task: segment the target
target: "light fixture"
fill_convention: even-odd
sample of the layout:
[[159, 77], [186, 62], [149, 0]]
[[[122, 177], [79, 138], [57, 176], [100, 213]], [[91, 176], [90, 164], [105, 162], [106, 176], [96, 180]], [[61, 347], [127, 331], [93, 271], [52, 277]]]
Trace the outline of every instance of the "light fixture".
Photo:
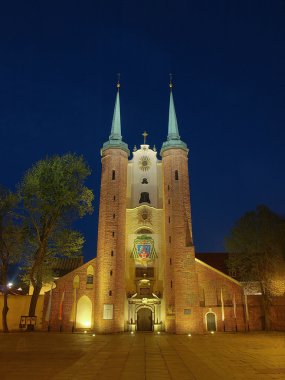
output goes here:
[[189, 332], [188, 337], [191, 337], [191, 333], [190, 334]]
[[211, 334], [214, 334], [214, 331], [211, 331]]

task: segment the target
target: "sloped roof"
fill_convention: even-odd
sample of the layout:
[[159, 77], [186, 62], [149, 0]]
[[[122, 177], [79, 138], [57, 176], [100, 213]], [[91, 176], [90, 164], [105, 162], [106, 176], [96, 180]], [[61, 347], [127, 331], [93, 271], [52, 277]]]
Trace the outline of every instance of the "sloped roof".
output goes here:
[[202, 261], [216, 269], [227, 275], [229, 275], [229, 271], [227, 266], [227, 262], [229, 255], [227, 252], [212, 252], [202, 253], [198, 252], [200, 253], [195, 253], [196, 258]]
[[83, 263], [83, 256], [78, 256], [80, 257], [72, 258], [54, 258], [52, 267], [56, 276], [61, 277], [79, 267], [84, 264]]

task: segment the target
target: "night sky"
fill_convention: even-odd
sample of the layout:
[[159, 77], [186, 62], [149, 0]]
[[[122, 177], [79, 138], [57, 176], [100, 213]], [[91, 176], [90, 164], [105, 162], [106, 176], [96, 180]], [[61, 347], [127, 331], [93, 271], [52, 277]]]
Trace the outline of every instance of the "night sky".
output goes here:
[[285, 215], [285, 110], [285, 0], [190, 1], [138, 1], [132, 0], [118, 1], [20, 1], [2, 2], [0, 13], [0, 182], [13, 190], [25, 171], [38, 160], [50, 155], [71, 152], [83, 154], [93, 171], [87, 183], [95, 192], [94, 214], [83, 219], [76, 225], [86, 236], [84, 251], [85, 260], [93, 258], [96, 251], [98, 210], [101, 166], [99, 149], [109, 136], [115, 98], [117, 73], [121, 72], [121, 112], [123, 137], [131, 149], [143, 142], [142, 134], [145, 129], [149, 134], [148, 142], [159, 150], [167, 134], [169, 98], [168, 73], [173, 73], [175, 103], [181, 138], [190, 148], [189, 164], [194, 242], [198, 252], [223, 250], [223, 240], [236, 220], [244, 213], [263, 203], [281, 215]]

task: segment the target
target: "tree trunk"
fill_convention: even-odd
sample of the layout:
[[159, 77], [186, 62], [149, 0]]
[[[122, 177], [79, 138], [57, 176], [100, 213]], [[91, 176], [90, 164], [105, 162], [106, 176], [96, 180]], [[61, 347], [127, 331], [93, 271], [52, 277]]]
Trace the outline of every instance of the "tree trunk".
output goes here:
[[262, 283], [261, 284], [262, 301], [262, 305], [264, 316], [264, 328], [266, 331], [270, 331], [271, 329], [270, 310], [270, 300]]
[[[41, 286], [35, 286], [33, 292], [31, 299], [29, 310], [29, 316], [35, 316], [36, 308], [37, 303], [41, 288]], [[34, 331], [34, 325], [28, 325], [27, 327], [27, 331]]]
[[263, 295], [263, 299], [262, 301], [263, 305], [264, 317], [265, 330], [267, 331], [271, 330], [271, 326], [270, 313], [269, 304], [266, 296], [264, 297]]
[[9, 310], [8, 303], [8, 292], [7, 287], [4, 292], [4, 302], [2, 312], [2, 324], [3, 332], [8, 333], [9, 331], [7, 321], [7, 315]]
[[7, 321], [7, 315], [9, 310], [8, 303], [8, 297], [7, 278], [7, 267], [6, 263], [3, 263], [2, 268], [2, 280], [4, 288], [4, 295], [3, 299], [4, 303], [3, 302], [2, 317], [2, 324], [3, 332], [8, 333], [9, 331]]

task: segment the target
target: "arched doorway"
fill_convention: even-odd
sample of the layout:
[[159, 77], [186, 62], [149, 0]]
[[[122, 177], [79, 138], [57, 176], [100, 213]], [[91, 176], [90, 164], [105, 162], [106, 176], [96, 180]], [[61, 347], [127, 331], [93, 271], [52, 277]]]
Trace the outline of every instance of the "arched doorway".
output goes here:
[[212, 312], [210, 312], [206, 314], [206, 319], [207, 331], [216, 331], [216, 315]]
[[140, 308], [137, 312], [137, 331], [152, 331], [152, 311], [150, 308], [144, 307], [142, 308]]
[[92, 303], [88, 296], [83, 295], [79, 300], [78, 299], [76, 314], [76, 328], [90, 328], [92, 323], [91, 324], [92, 312]]

